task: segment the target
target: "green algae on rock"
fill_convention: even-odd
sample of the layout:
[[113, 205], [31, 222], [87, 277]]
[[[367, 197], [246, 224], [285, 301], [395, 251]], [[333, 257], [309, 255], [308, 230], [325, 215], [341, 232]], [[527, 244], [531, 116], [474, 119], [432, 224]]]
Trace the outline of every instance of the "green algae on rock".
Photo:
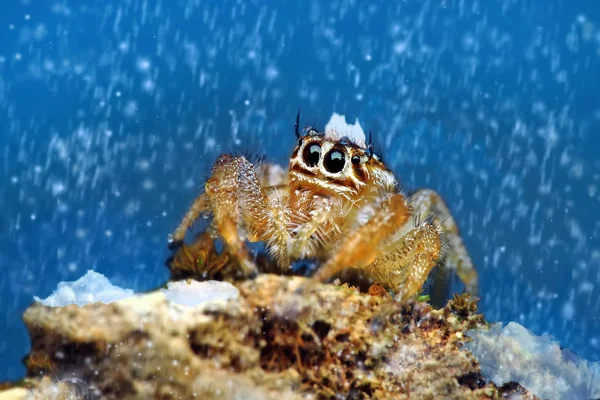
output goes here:
[[240, 297], [210, 301], [193, 306], [172, 303], [159, 291], [141, 295], [108, 304], [96, 303], [80, 307], [73, 305], [53, 308], [34, 303], [23, 315], [33, 341], [26, 383], [32, 397], [63, 377], [72, 376], [85, 383], [89, 398], [98, 399], [241, 399], [295, 398], [300, 399], [374, 398], [423, 399], [499, 399], [509, 392], [522, 394], [520, 398], [531, 399], [536, 398], [514, 384], [500, 388], [483, 380], [477, 360], [462, 346], [467, 339], [465, 330], [486, 326], [471, 300], [465, 297], [456, 298], [440, 311], [423, 302], [399, 304], [386, 297], [364, 294], [346, 285], [316, 284], [300, 294], [297, 289], [306, 279], [298, 277], [262, 275], [255, 279], [236, 283]]

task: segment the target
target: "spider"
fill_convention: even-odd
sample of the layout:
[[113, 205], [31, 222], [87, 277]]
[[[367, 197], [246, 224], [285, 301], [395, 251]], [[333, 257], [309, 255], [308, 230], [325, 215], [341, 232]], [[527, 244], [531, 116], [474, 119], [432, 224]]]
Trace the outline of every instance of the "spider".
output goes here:
[[368, 143], [357, 119], [354, 125], [346, 124], [345, 117], [334, 113], [323, 133], [310, 125], [301, 131], [299, 111], [294, 126], [297, 142], [291, 155], [287, 174], [273, 174], [273, 168], [253, 166], [244, 156], [221, 155], [215, 162], [203, 193], [196, 199], [170, 238], [171, 248], [181, 244], [189, 228], [203, 214], [212, 215], [211, 229], [221, 237], [230, 254], [238, 260], [243, 274], [254, 275], [257, 269], [245, 242], [264, 242], [269, 255], [282, 270], [290, 269], [294, 260], [313, 259], [322, 263], [312, 278], [325, 282], [346, 268], [358, 268], [376, 283], [391, 289], [401, 298], [409, 298], [419, 294], [433, 267], [440, 263], [445, 254], [445, 268], [456, 273], [469, 292], [477, 293], [477, 274], [460, 236], [456, 224], [442, 198], [433, 190], [421, 189], [408, 197], [399, 190], [397, 180], [373, 149], [370, 134]]

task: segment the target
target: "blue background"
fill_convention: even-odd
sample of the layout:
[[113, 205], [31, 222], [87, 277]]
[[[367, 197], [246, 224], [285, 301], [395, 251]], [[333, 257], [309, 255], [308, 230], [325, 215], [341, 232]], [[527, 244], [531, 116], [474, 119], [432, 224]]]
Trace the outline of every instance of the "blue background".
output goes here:
[[407, 188], [429, 187], [440, 192], [454, 212], [481, 277], [481, 306], [489, 320], [518, 321], [538, 334], [549, 333], [576, 354], [591, 360], [600, 360], [600, 240], [600, 160], [598, 156], [600, 117], [600, 18], [594, 1], [488, 0], [324, 1], [80, 0], [6, 0], [0, 14], [0, 307], [0, 379], [19, 378], [25, 372], [19, 361], [29, 348], [21, 315], [35, 295], [47, 297], [59, 281], [76, 279], [92, 268], [120, 285], [144, 291], [162, 284], [168, 275], [164, 265], [166, 238], [201, 187], [213, 160], [223, 151], [248, 150], [264, 154], [269, 160], [284, 164], [294, 143], [292, 126], [297, 108], [303, 109], [304, 123], [323, 127], [333, 111], [359, 118], [364, 128], [373, 130], [375, 144]]

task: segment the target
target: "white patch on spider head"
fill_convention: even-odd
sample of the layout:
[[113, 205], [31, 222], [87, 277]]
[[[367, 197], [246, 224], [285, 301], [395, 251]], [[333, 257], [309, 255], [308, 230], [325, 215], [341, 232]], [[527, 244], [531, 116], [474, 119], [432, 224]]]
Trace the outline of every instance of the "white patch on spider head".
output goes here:
[[354, 124], [348, 124], [344, 115], [334, 113], [325, 127], [325, 138], [334, 140], [338, 140], [344, 137], [346, 137], [359, 146], [366, 149], [366, 136], [357, 118]]

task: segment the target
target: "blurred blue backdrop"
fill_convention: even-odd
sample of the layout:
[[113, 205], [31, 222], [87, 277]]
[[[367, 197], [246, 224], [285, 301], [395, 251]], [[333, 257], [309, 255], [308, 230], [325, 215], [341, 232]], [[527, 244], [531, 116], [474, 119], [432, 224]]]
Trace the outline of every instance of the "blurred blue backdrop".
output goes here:
[[297, 108], [303, 109], [304, 122], [323, 127], [333, 111], [359, 118], [364, 128], [373, 130], [375, 143], [407, 188], [429, 187], [441, 192], [454, 212], [481, 276], [482, 308], [489, 320], [518, 321], [536, 333], [550, 333], [574, 353], [591, 360], [600, 360], [600, 156], [600, 22], [598, 5], [593, 1], [491, 0], [319, 1], [197, 0], [5, 0], [0, 17], [0, 302], [0, 379], [19, 378], [25, 372], [19, 360], [28, 352], [28, 338], [20, 316], [35, 295], [48, 296], [59, 281], [76, 279], [92, 268], [120, 285], [144, 291], [165, 282], [166, 238], [199, 190], [216, 155], [237, 149], [261, 152], [270, 160], [284, 164], [294, 143], [292, 126]]

